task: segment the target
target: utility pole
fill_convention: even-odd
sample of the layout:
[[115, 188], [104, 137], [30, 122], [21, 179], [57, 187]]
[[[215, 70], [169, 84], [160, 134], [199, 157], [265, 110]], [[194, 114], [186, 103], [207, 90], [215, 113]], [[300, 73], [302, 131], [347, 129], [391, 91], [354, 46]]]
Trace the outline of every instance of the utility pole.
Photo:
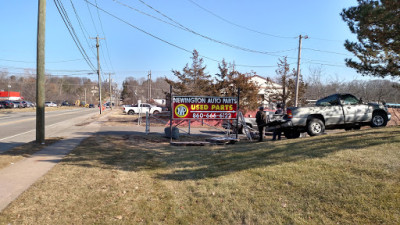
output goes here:
[[103, 38], [99, 38], [98, 36], [95, 38], [89, 38], [92, 39], [96, 39], [97, 56], [98, 68], [97, 72], [98, 74], [98, 78], [99, 94], [99, 102], [100, 114], [102, 114], [102, 107], [101, 90], [101, 82], [100, 67], [99, 50], [99, 39], [105, 39]]
[[148, 73], [148, 102], [150, 102], [151, 98], [151, 69]]
[[37, 104], [36, 113], [36, 142], [43, 144], [45, 143], [45, 109], [44, 105], [45, 99], [45, 32], [46, 10], [46, 0], [39, 0], [38, 5], [38, 13], [37, 44], [37, 67], [36, 72], [37, 76], [36, 83], [36, 100]]
[[300, 68], [301, 54], [302, 38], [307, 39], [308, 39], [308, 36], [306, 34], [305, 36], [299, 35], [299, 40], [298, 57], [297, 68], [296, 85], [295, 96], [295, 100], [294, 104], [296, 108], [298, 105], [298, 98], [299, 86]]
[[110, 108], [112, 111], [112, 86], [111, 75], [113, 75], [113, 73], [109, 73], [109, 85], [110, 99]]

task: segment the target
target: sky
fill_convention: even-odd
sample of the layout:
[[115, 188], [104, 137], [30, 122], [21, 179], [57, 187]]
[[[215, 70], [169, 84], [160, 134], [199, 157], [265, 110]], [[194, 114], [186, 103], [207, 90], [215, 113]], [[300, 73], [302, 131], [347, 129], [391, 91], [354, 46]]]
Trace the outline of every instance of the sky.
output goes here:
[[[192, 53], [195, 48], [204, 60], [207, 72], [211, 75], [218, 73], [218, 63], [224, 59], [229, 63], [235, 63], [237, 70], [244, 73], [253, 72], [264, 77], [276, 78], [277, 61], [287, 55], [290, 68], [296, 68], [299, 42], [299, 35], [308, 36], [307, 40], [302, 38], [301, 71], [305, 78], [309, 77], [312, 70], [321, 69], [323, 81], [339, 80], [344, 81], [371, 79], [357, 74], [354, 69], [346, 67], [343, 59], [353, 57], [344, 47], [345, 39], [355, 40], [356, 36], [350, 32], [346, 23], [341, 19], [340, 12], [344, 9], [358, 4], [356, 0], [252, 0], [246, 1], [230, 0], [72, 0], [46, 0], [46, 41], [45, 45], [46, 63], [46, 72], [54, 76], [82, 76], [97, 81], [96, 40], [91, 38], [100, 36], [100, 61], [103, 81], [111, 74], [112, 80], [120, 85], [126, 77], [145, 78], [150, 70], [153, 78], [164, 77], [174, 78], [172, 70], [182, 70], [186, 64], [191, 64]], [[0, 5], [0, 27], [2, 31], [0, 37], [0, 70], [8, 71], [10, 75], [22, 75], [29, 71], [35, 71], [36, 63], [36, 54], [38, 1], [14, 0], [1, 0]], [[83, 50], [80, 51], [70, 34], [56, 6], [64, 12]]]

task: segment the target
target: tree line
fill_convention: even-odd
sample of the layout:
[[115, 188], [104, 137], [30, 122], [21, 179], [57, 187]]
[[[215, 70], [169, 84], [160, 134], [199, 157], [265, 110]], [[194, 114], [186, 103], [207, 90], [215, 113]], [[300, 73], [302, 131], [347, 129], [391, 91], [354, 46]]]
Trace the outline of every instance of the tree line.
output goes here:
[[[266, 89], [264, 90], [268, 99], [264, 99], [259, 94], [261, 87], [252, 81], [252, 77], [258, 75], [254, 72], [241, 72], [235, 69], [235, 63], [227, 63], [224, 59], [218, 66], [218, 73], [212, 75], [206, 72], [206, 67], [198, 52], [194, 50], [191, 58], [192, 62], [185, 65], [182, 70], [172, 70], [175, 80], [167, 77], [159, 78], [154, 82], [142, 78], [138, 80], [132, 77], [127, 77], [123, 83], [122, 94], [122, 99], [126, 105], [135, 103], [139, 100], [152, 102], [153, 98], [162, 98], [167, 99], [167, 107], [169, 104], [169, 87], [172, 86], [174, 96], [213, 96], [228, 97], [237, 96], [239, 88], [240, 90], [240, 106], [243, 111], [252, 110], [256, 110], [262, 101], [266, 100], [271, 103], [282, 103], [286, 108], [294, 105], [297, 71], [288, 64], [287, 57], [282, 57], [278, 62], [275, 76], [270, 77], [266, 77]], [[311, 101], [319, 99], [335, 93], [349, 93], [361, 98], [365, 101], [378, 102], [393, 102], [395, 103], [400, 101], [399, 84], [395, 82], [387, 80], [367, 80], [369, 81], [356, 80], [345, 82], [338, 80], [323, 80], [324, 75], [321, 68], [309, 68], [309, 75], [306, 79], [300, 72], [299, 83], [299, 106], [306, 105]], [[154, 92], [150, 99], [148, 92], [149, 85], [148, 82], [150, 82]]]
[[[347, 40], [344, 45], [348, 51], [355, 55], [355, 59], [350, 58], [346, 59], [346, 65], [354, 69], [363, 76], [387, 77], [398, 78], [400, 74], [400, 18], [398, 14], [400, 7], [400, 0], [358, 0], [358, 5], [344, 9], [340, 15], [347, 24], [351, 32], [357, 35], [357, 41], [352, 42]], [[171, 70], [176, 79], [166, 78], [158, 78], [154, 81], [142, 78], [138, 79], [131, 77], [126, 78], [122, 85], [122, 91], [118, 90], [116, 84], [113, 84], [114, 96], [118, 96], [124, 104], [133, 104], [139, 100], [152, 102], [155, 98], [169, 98], [169, 86], [172, 85], [175, 95], [195, 95], [234, 96], [241, 90], [240, 106], [245, 110], [250, 109], [254, 111], [263, 99], [258, 94], [259, 88], [250, 78], [258, 74], [254, 72], [239, 72], [235, 67], [235, 63], [228, 63], [223, 60], [218, 66], [218, 74], [211, 75], [205, 72], [206, 66], [196, 50], [193, 50], [191, 65], [187, 64], [182, 71]], [[391, 102], [398, 103], [400, 99], [398, 82], [386, 80], [372, 80], [366, 81], [356, 80], [349, 82], [343, 82], [338, 79], [329, 81], [322, 81], [321, 68], [312, 68], [307, 79], [300, 73], [299, 92], [300, 104], [306, 104], [307, 100], [315, 100], [333, 93], [351, 93], [362, 98], [366, 101]], [[86, 91], [86, 102], [94, 104], [98, 103], [98, 93], [97, 82], [87, 78], [68, 76], [59, 77], [46, 74], [46, 101], [54, 101], [58, 103], [62, 101], [74, 102], [77, 100], [84, 101]], [[286, 106], [292, 106], [296, 87], [296, 70], [290, 68], [286, 56], [279, 59], [275, 77], [267, 79], [268, 102], [281, 102]], [[0, 73], [0, 90], [7, 91], [18, 91], [26, 100], [35, 102], [36, 96], [36, 75], [31, 71], [25, 71], [25, 75], [14, 75], [3, 69]], [[102, 82], [102, 99], [108, 99], [110, 94], [108, 82]], [[278, 89], [273, 83], [281, 85]]]
[[[45, 89], [45, 97], [46, 101], [52, 101], [60, 104], [65, 101], [70, 102], [68, 103], [73, 104], [78, 100], [83, 103], [86, 98], [86, 103], [91, 104], [98, 104], [99, 97], [98, 90], [98, 81], [93, 81], [90, 79], [85, 77], [67, 76], [53, 76], [50, 74], [46, 74]], [[30, 71], [26, 71], [23, 75], [14, 75], [6, 71], [0, 71], [0, 90], [4, 91], [19, 92], [26, 101], [36, 102], [36, 74]], [[109, 82], [102, 82], [102, 99], [104, 100], [109, 99], [110, 95], [109, 86]], [[117, 85], [113, 82], [113, 90], [117, 91]], [[115, 92], [113, 95], [117, 96]]]

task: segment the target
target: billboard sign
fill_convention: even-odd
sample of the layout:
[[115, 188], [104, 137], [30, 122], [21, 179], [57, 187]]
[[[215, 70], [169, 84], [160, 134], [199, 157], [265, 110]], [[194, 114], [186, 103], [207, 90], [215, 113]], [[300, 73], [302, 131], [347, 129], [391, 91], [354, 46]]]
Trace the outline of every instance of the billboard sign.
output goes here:
[[173, 119], [235, 119], [237, 116], [237, 105], [238, 105], [236, 97], [209, 97], [187, 96], [173, 96], [172, 101]]

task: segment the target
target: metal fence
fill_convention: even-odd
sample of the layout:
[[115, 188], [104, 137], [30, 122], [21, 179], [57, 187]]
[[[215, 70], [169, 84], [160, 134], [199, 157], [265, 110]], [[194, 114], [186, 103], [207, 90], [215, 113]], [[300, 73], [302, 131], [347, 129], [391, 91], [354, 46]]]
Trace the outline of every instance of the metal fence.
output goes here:
[[[173, 120], [173, 126], [179, 129], [179, 133], [180, 132], [190, 135], [192, 134], [192, 124], [194, 123], [199, 124], [202, 126], [200, 127], [210, 128], [215, 131], [219, 132], [225, 136], [227, 137], [231, 137], [236, 134], [232, 132], [232, 130], [230, 126], [230, 123], [226, 123], [229, 125], [226, 128], [222, 127], [222, 119], [220, 123], [219, 121], [220, 126], [216, 126], [215, 124], [211, 124], [210, 125], [209, 120], [201, 119], [184, 119], [180, 120]], [[150, 133], [151, 131], [152, 126], [154, 126], [151, 121], [158, 121], [157, 126], [161, 126], [162, 125], [166, 127], [170, 126], [170, 119], [161, 118], [158, 113], [154, 115], [152, 114], [146, 113], [145, 122], [145, 131], [146, 135]], [[170, 115], [169, 112], [168, 115]], [[139, 121], [138, 122], [140, 125]]]

